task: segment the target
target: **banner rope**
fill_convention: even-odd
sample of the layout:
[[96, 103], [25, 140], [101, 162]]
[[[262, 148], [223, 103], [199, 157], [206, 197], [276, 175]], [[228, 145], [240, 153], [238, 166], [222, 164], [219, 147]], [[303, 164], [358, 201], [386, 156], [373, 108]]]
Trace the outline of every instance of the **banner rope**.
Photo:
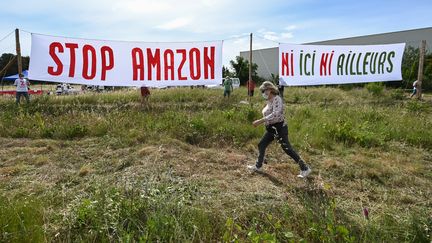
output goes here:
[[[173, 43], [171, 42], [180, 43], [187, 43], [202, 42], [221, 41], [226, 41], [238, 39], [241, 39], [249, 35], [249, 33], [245, 33], [237, 35], [236, 35], [226, 38], [214, 40], [210, 40], [198, 41], [199, 40], [191, 41], [168, 41], [164, 42], [158, 41], [153, 41], [150, 43]], [[149, 42], [147, 41], [132, 41], [112, 40], [101, 39], [85, 38], [79, 37], [63, 36], [51, 35], [38, 33], [27, 31], [28, 30], [19, 29], [20, 31], [25, 32], [31, 34], [36, 34], [50, 36], [61, 37], [79, 39], [95, 40], [102, 41], [110, 41], [129, 42]], [[9, 35], [14, 32], [12, 31]]]

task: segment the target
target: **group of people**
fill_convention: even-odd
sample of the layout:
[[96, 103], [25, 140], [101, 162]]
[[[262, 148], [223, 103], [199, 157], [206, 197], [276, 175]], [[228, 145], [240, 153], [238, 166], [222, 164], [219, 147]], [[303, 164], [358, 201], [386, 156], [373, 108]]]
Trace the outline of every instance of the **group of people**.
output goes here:
[[[225, 77], [223, 81], [224, 91], [224, 97], [229, 97], [231, 93], [233, 90], [233, 84], [231, 78], [227, 76], [228, 77]], [[249, 80], [246, 82], [246, 86], [248, 94], [250, 97], [254, 96], [254, 91], [256, 87], [256, 85], [254, 81], [253, 80]], [[279, 93], [282, 99], [283, 97], [284, 87], [279, 81], [279, 84], [277, 85]]]
[[[223, 81], [224, 93], [224, 97], [230, 97], [231, 94], [233, 90], [233, 83], [231, 78], [227, 76]], [[252, 97], [253, 95], [254, 97], [254, 92], [256, 85], [255, 87], [255, 82], [251, 80], [248, 80], [246, 84], [247, 89], [248, 93], [248, 96]]]
[[[307, 177], [311, 173], [311, 169], [292, 147], [288, 138], [288, 126], [285, 120], [284, 112], [283, 91], [283, 84], [278, 87], [269, 81], [265, 81], [259, 88], [263, 98], [266, 102], [266, 104], [262, 111], [262, 118], [253, 121], [252, 126], [257, 127], [263, 123], [265, 126], [265, 132], [258, 145], [258, 157], [254, 165], [248, 165], [247, 168], [254, 172], [258, 172], [262, 170], [263, 166], [266, 162], [264, 158], [266, 149], [270, 145], [272, 141], [276, 140], [280, 145], [284, 152], [288, 155], [298, 164], [300, 171], [298, 177], [303, 178]], [[16, 87], [16, 103], [19, 104], [22, 95], [26, 100], [28, 104], [30, 100], [28, 91], [30, 84], [28, 80], [24, 78], [23, 74], [19, 74], [19, 78], [15, 80], [14, 84]], [[229, 97], [233, 89], [233, 85], [232, 80], [228, 77], [226, 77], [223, 83], [224, 89], [224, 97]], [[148, 87], [140, 87], [141, 97], [141, 104], [145, 105], [150, 95], [150, 91]], [[255, 84], [251, 79], [247, 83], [248, 96], [254, 96]], [[413, 97], [417, 92], [418, 81], [413, 82], [413, 91], [410, 97]]]
[[[264, 163], [265, 150], [273, 140], [277, 140], [280, 144], [282, 148], [300, 167], [300, 173], [298, 176], [303, 178], [307, 176], [311, 173], [311, 169], [300, 157], [292, 147], [288, 139], [288, 127], [284, 117], [284, 103], [283, 103], [280, 90], [272, 83], [266, 80], [259, 88], [263, 97], [267, 103], [262, 112], [263, 116], [264, 117], [253, 122], [252, 125], [256, 127], [265, 123], [266, 131], [258, 145], [259, 154], [255, 165], [249, 165], [248, 168], [253, 171], [261, 171]], [[19, 104], [22, 95], [26, 99], [27, 103], [30, 102], [29, 93], [28, 94], [30, 83], [22, 74], [19, 74], [19, 78], [15, 80], [14, 85], [17, 87], [16, 92], [16, 103]], [[228, 76], [224, 81], [224, 97], [229, 97], [233, 89], [233, 84], [231, 79]], [[140, 89], [142, 105], [146, 104], [151, 92], [148, 87], [141, 87]], [[253, 96], [256, 87], [254, 81], [250, 80], [247, 83], [248, 96]]]

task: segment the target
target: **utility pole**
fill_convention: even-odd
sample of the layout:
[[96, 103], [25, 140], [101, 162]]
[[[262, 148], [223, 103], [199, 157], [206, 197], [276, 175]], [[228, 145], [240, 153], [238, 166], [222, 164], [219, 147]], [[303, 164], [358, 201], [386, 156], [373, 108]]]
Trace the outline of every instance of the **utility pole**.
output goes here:
[[422, 40], [421, 43], [419, 59], [419, 63], [418, 76], [417, 81], [418, 79], [417, 88], [417, 98], [420, 99], [422, 98], [422, 83], [423, 79], [424, 61], [426, 44], [426, 40]]
[[253, 35], [254, 34], [250, 33], [250, 44], [249, 61], [249, 78], [248, 82], [247, 91], [249, 99], [249, 102], [252, 106], [251, 101], [251, 97], [249, 91], [250, 93], [250, 88], [252, 80], [252, 41]]
[[18, 27], [15, 31], [16, 47], [17, 58], [18, 66], [18, 74], [22, 74], [22, 63], [21, 52], [19, 38], [19, 30]]

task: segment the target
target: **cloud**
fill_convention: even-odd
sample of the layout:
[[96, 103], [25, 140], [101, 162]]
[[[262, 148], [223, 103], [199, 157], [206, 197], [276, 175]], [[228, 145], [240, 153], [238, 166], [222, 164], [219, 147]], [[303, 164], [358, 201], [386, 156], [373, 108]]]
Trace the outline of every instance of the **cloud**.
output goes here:
[[[32, 32], [53, 35], [94, 39], [161, 42], [219, 40], [224, 39], [224, 63], [235, 57], [241, 51], [249, 49], [249, 33], [254, 32], [253, 49], [273, 47], [277, 46], [278, 42], [291, 43], [302, 43], [367, 34], [379, 33], [386, 23], [401, 24], [396, 21], [382, 21], [375, 16], [362, 17], [360, 22], [352, 17], [359, 14], [347, 10], [352, 9], [352, 4], [344, 5], [320, 2], [315, 0], [270, 0], [266, 1], [256, 0], [243, 1], [221, 0], [97, 0], [55, 0], [15, 0], [13, 1], [1, 1], [2, 13], [0, 17], [0, 32], [4, 36], [17, 27]], [[29, 33], [27, 39], [23, 33], [21, 44], [24, 53], [30, 54]], [[419, 14], [420, 6], [411, 12], [412, 18], [406, 18], [413, 22]], [[377, 26], [365, 25], [365, 20], [377, 22]], [[422, 10], [430, 9], [430, 3], [421, 5]], [[369, 8], [368, 1], [357, 4]], [[429, 17], [424, 23], [432, 23]], [[10, 49], [8, 41], [4, 49]], [[378, 14], [385, 19], [387, 15]], [[399, 6], [395, 4], [392, 8]]]
[[290, 31], [294, 30], [298, 28], [296, 25], [290, 25], [284, 28], [284, 29], [288, 31]]
[[269, 31], [265, 29], [261, 29], [259, 30], [258, 31], [258, 35], [259, 35], [263, 38], [271, 41], [280, 42], [284, 42], [288, 41], [294, 37], [293, 33], [291, 32], [281, 32]]
[[192, 18], [182, 17], [181, 17], [165, 23], [161, 25], [156, 26], [156, 28], [164, 30], [171, 30], [176, 29], [187, 26], [188, 25], [192, 22]]
[[[281, 16], [274, 13], [274, 6], [286, 5], [290, 1], [276, 0], [271, 0], [264, 2], [257, 0], [250, 0], [245, 8], [245, 2], [226, 0], [184, 0], [180, 2], [176, 0], [91, 0], [76, 0], [72, 1], [64, 0], [53, 1], [49, 0], [26, 0], [16, 0], [3, 9], [8, 15], [4, 19], [16, 19], [15, 25], [28, 31], [43, 34], [93, 39], [136, 41], [195, 41], [218, 40], [224, 39], [223, 61], [225, 65], [241, 51], [249, 49], [249, 35], [251, 31], [273, 41], [264, 40], [254, 37], [254, 49], [260, 48], [273, 47], [279, 42], [293, 37], [292, 30], [283, 29], [288, 25], [282, 21], [274, 21]], [[22, 39], [23, 53], [30, 54], [30, 41]], [[23, 12], [22, 6], [32, 10]], [[262, 29], [262, 33], [257, 33], [257, 29]], [[274, 26], [270, 31], [267, 26]], [[0, 28], [5, 25], [0, 23]]]

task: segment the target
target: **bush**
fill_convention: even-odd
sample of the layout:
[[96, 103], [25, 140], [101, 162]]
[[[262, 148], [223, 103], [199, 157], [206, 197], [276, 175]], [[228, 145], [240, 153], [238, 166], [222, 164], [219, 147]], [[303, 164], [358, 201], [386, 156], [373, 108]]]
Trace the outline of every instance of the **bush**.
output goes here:
[[62, 128], [61, 129], [61, 135], [59, 135], [63, 138], [69, 139], [85, 137], [84, 136], [87, 134], [88, 130], [86, 126], [84, 125], [78, 124], [74, 124], [72, 125], [66, 126]]
[[403, 90], [401, 89], [395, 89], [390, 93], [392, 94], [390, 94], [393, 99], [397, 100], [401, 100], [405, 99], [405, 95]]
[[384, 90], [384, 86], [383, 83], [379, 82], [372, 82], [374, 83], [370, 83], [366, 84], [366, 89], [375, 96], [378, 96], [382, 94]]
[[428, 106], [420, 101], [414, 100], [412, 100], [408, 102], [406, 106], [407, 110], [411, 112], [421, 112], [426, 111]]

